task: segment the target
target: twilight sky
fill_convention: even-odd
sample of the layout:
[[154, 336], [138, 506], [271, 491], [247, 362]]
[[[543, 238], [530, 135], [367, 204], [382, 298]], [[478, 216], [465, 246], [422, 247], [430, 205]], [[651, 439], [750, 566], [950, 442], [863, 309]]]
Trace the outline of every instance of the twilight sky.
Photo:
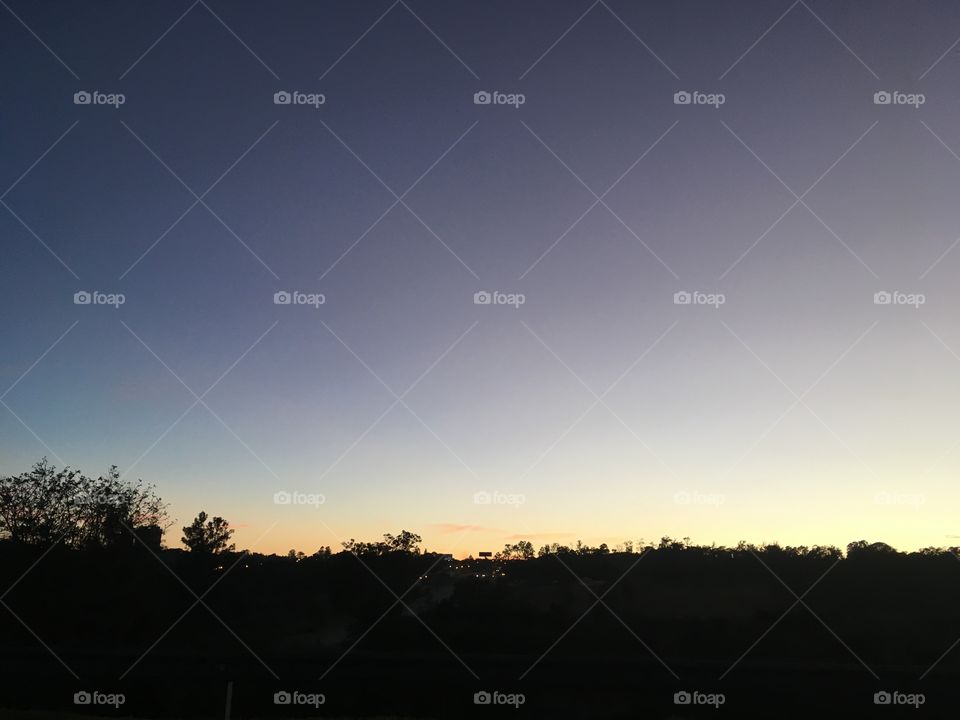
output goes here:
[[[78, 3], [5, 0], [0, 8], [0, 275], [7, 300], [0, 305], [0, 473], [21, 472], [41, 456], [97, 474], [110, 464], [158, 486], [177, 520], [168, 544], [201, 508], [233, 522], [238, 546], [266, 552], [303, 550], [410, 528], [431, 548], [466, 555], [514, 541], [611, 543], [670, 535], [707, 543], [843, 544], [863, 537], [906, 548], [957, 544], [960, 447], [960, 328], [957, 324], [960, 220], [960, 7], [951, 2], [825, 2], [423, 1]], [[123, 293], [123, 305], [75, 304], [75, 292]], [[275, 292], [323, 294], [324, 304], [275, 304]], [[475, 304], [476, 292], [522, 294], [523, 304]], [[323, 105], [274, 103], [280, 91], [323, 95]], [[523, 95], [523, 105], [474, 102], [480, 91]], [[322, 505], [274, 502], [282, 492], [324, 496]], [[720, 104], [675, 103], [682, 92], [723, 96]], [[74, 103], [81, 91], [101, 93], [89, 104]], [[697, 293], [690, 305], [674, 302], [677, 292]], [[123, 105], [99, 104], [120, 92]]]

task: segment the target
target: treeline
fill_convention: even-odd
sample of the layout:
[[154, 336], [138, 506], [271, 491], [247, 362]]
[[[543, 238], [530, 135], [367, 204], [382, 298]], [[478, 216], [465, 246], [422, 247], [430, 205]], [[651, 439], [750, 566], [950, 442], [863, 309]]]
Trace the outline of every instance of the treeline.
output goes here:
[[[390, 664], [411, 655], [447, 663], [448, 653], [421, 621], [459, 654], [481, 660], [510, 654], [528, 666], [563, 635], [563, 641], [548, 654], [551, 663], [578, 663], [592, 657], [612, 662], [648, 656], [632, 632], [671, 664], [706, 664], [720, 674], [776, 622], [776, 627], [749, 654], [746, 664], [789, 662], [811, 667], [829, 663], [860, 668], [845, 643], [870, 666], [908, 665], [920, 676], [960, 635], [956, 598], [960, 596], [960, 565], [950, 549], [901, 553], [882, 543], [853, 542], [844, 553], [833, 547], [700, 546], [669, 538], [617, 551], [577, 545], [531, 554], [526, 543], [489, 560], [456, 560], [420, 549], [415, 533], [404, 531], [377, 542], [351, 542], [339, 553], [323, 547], [313, 554], [265, 555], [222, 548], [218, 553], [165, 548], [151, 553], [138, 542], [125, 552], [73, 546], [40, 547], [0, 540], [0, 587], [14, 587], [4, 600], [18, 616], [0, 614], [0, 661], [12, 666], [29, 656], [55, 674], [58, 668], [20, 619], [81, 674], [84, 663], [105, 663], [111, 673], [122, 674], [152, 643], [159, 643], [135, 670], [139, 677], [165, 672], [166, 664], [207, 663], [210, 656], [257, 673], [257, 663], [244, 644], [270, 665], [305, 662], [326, 667], [356, 643], [336, 672], [349, 676], [362, 662]], [[801, 605], [778, 621], [799, 596], [844, 641], [839, 642]], [[957, 670], [960, 652], [945, 657], [937, 667]]]
[[[154, 549], [161, 549], [163, 536], [173, 524], [168, 512], [169, 507], [156, 492], [156, 486], [123, 477], [115, 464], [100, 476], [92, 477], [69, 467], [58, 469], [44, 457], [28, 471], [15, 475], [0, 476], [0, 539], [19, 545], [47, 547], [55, 543], [76, 549], [129, 547], [140, 542]], [[675, 539], [665, 536], [656, 543], [625, 541], [611, 548], [605, 543], [593, 547], [578, 540], [574, 545], [546, 544], [537, 549], [526, 539], [507, 545], [493, 557], [498, 562], [548, 557], [626, 555], [653, 551], [687, 550], [700, 555], [717, 557], [767, 551], [787, 556], [837, 560], [845, 556], [836, 546], [809, 546], [781, 547], [777, 544], [758, 546], [742, 541], [735, 547], [693, 545], [689, 538]], [[182, 544], [191, 552], [209, 555], [234, 552], [236, 548], [230, 541], [234, 531], [224, 518], [201, 511], [189, 525], [183, 527]], [[353, 539], [341, 543], [344, 552], [363, 557], [375, 557], [401, 553], [416, 555], [423, 553], [421, 536], [406, 529], [395, 535], [386, 532], [379, 541], [360, 541]], [[869, 555], [904, 555], [885, 543], [860, 540], [846, 545], [846, 557]], [[911, 554], [926, 556], [950, 554], [960, 558], [960, 547], [928, 547]], [[286, 556], [299, 561], [309, 556], [292, 548]], [[321, 547], [312, 557], [328, 557], [333, 553], [329, 547]]]
[[[522, 675], [554, 684], [653, 681], [674, 680], [652, 653], [686, 679], [690, 675], [770, 678], [786, 667], [803, 679], [826, 668], [871, 681], [866, 665], [883, 678], [960, 675], [960, 651], [949, 652], [960, 632], [958, 548], [933, 548], [903, 553], [882, 542], [857, 541], [846, 546], [696, 545], [686, 538], [608, 545], [509, 543], [491, 559], [459, 560], [423, 549], [421, 536], [407, 529], [372, 541], [349, 539], [337, 552], [326, 546], [311, 554], [264, 555], [235, 549], [228, 521], [201, 513], [182, 530], [183, 549], [161, 547], [162, 532], [172, 526], [166, 506], [151, 486], [127, 480], [113, 468], [95, 479], [41, 462], [25, 474], [0, 478], [0, 587], [8, 612], [0, 612], [0, 667], [12, 683], [64, 675], [63, 668], [38, 638], [79, 675], [141, 679], [189, 676], [202, 679], [264, 676], [264, 662], [283, 678], [309, 668], [313, 679], [329, 670], [328, 684], [391, 677], [404, 688], [441, 677], [456, 682], [470, 678], [449, 653], [451, 649], [485, 679], [502, 673], [513, 684]], [[170, 715], [189, 716], [196, 699], [185, 690]]]

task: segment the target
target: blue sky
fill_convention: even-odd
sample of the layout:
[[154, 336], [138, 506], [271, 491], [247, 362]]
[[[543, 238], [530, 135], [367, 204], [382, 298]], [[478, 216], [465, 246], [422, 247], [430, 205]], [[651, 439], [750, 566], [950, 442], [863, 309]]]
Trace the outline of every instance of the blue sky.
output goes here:
[[[467, 554], [515, 539], [608, 542], [688, 535], [698, 542], [775, 541], [809, 544], [874, 539], [905, 547], [948, 544], [955, 533], [958, 334], [955, 324], [960, 227], [956, 78], [960, 10], [944, 2], [914, 13], [900, 3], [750, 3], [414, 2], [190, 3], [151, 5], [12, 2], [0, 16], [4, 109], [0, 117], [2, 278], [10, 300], [1, 307], [0, 472], [18, 472], [43, 455], [96, 473], [111, 463], [158, 486], [178, 521], [167, 543], [201, 508], [238, 526], [238, 544], [265, 551], [304, 550], [406, 528], [420, 532], [430, 547]], [[278, 91], [324, 94], [321, 106], [274, 104]], [[273, 495], [281, 491], [324, 495], [323, 505], [277, 505]], [[124, 294], [122, 306], [74, 304], [80, 291]], [[523, 295], [524, 304], [474, 304], [478, 290]], [[275, 292], [323, 294], [321, 305], [274, 304]], [[81, 91], [124, 95], [121, 106], [73, 103]], [[474, 103], [478, 91], [524, 95], [523, 105]], [[721, 105], [675, 103], [677, 92], [723, 94]], [[923, 104], [876, 104], [876, 92], [922, 95]], [[675, 304], [677, 291], [722, 297], [723, 304]]]

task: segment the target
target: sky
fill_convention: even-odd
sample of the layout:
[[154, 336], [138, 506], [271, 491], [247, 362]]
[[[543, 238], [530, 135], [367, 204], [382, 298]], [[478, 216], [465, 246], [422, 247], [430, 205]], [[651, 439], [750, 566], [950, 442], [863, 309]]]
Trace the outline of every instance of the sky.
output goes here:
[[959, 206], [960, 160], [960, 7], [948, 2], [785, 2], [461, 1], [74, 3], [7, 0], [0, 9], [0, 282], [0, 473], [20, 473], [42, 456], [96, 474], [115, 463], [126, 476], [154, 483], [171, 506], [170, 547], [200, 509], [230, 520], [238, 546], [264, 552], [305, 551], [406, 529], [420, 533], [427, 548], [463, 556], [517, 541], [609, 543], [687, 536], [697, 543], [776, 542], [804, 546], [876, 539], [903, 549], [957, 544], [960, 448]]

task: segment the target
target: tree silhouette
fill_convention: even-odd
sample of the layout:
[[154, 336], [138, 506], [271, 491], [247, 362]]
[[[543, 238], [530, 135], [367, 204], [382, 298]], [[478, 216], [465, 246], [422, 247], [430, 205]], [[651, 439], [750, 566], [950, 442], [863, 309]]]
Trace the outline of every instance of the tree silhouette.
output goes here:
[[533, 545], [530, 541], [522, 540], [512, 545], [506, 544], [503, 551], [499, 552], [495, 555], [495, 559], [500, 560], [507, 560], [518, 559], [528, 560], [534, 558], [535, 554]]
[[401, 530], [400, 534], [396, 536], [389, 533], [383, 535], [384, 540], [377, 542], [364, 542], [351, 539], [341, 544], [346, 551], [359, 555], [383, 555], [393, 552], [404, 552], [414, 554], [419, 554], [420, 550], [418, 546], [422, 539], [419, 535], [406, 530]]
[[150, 528], [159, 530], [161, 534], [170, 525], [166, 505], [156, 494], [153, 485], [144, 486], [141, 479], [135, 484], [123, 481], [116, 466], [111, 466], [105, 475], [92, 480], [83, 477], [82, 494], [79, 500], [80, 507], [81, 543], [85, 545], [112, 547], [123, 544], [130, 545], [136, 541], [129, 534], [138, 530]]
[[183, 527], [183, 536], [181, 540], [190, 551], [200, 554], [213, 554], [225, 551], [235, 551], [235, 545], [228, 542], [235, 531], [229, 528], [229, 523], [221, 517], [208, 518], [207, 512], [201, 511], [191, 525]]
[[79, 534], [79, 506], [75, 501], [82, 488], [83, 478], [80, 473], [67, 467], [58, 470], [43, 457], [30, 471], [0, 479], [0, 530], [14, 542], [35, 545], [48, 545], [61, 539], [71, 544]]
[[422, 540], [421, 536], [403, 529], [397, 537], [390, 534], [384, 534], [385, 541], [391, 550], [414, 553], [419, 553], [419, 544]]
[[166, 504], [156, 495], [153, 486], [145, 486], [139, 479], [135, 484], [122, 479], [116, 466], [111, 466], [105, 475], [92, 479], [68, 467], [59, 470], [43, 457], [31, 470], [15, 476], [0, 477], [0, 534], [19, 544], [48, 546], [58, 541], [71, 546], [115, 547], [121, 544], [131, 545], [136, 541], [129, 533], [149, 529], [148, 535], [159, 537], [169, 524]]

